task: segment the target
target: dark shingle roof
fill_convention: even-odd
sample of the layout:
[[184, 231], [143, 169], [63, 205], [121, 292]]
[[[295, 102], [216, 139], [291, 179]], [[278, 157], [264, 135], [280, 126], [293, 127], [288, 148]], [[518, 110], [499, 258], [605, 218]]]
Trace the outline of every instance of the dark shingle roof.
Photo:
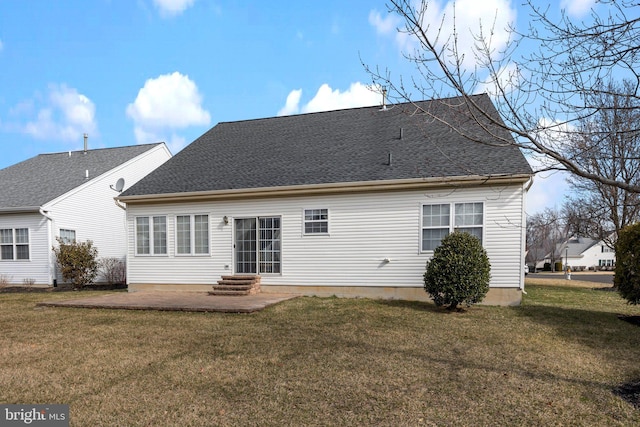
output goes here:
[[[378, 106], [243, 121], [219, 123], [149, 175], [124, 192], [121, 196], [129, 196], [334, 183], [477, 175], [486, 176], [531, 174], [531, 168], [518, 148], [506, 145], [498, 146], [475, 143], [460, 135], [439, 121], [416, 112], [415, 105], [409, 103], [389, 106], [384, 111]], [[464, 114], [464, 107], [452, 107], [456, 102], [456, 97], [445, 100], [419, 102], [423, 108], [450, 121], [458, 121], [461, 126], [478, 138], [491, 142], [497, 141]], [[477, 95], [473, 98], [494, 116], [499, 115], [487, 95]], [[504, 130], [496, 128], [492, 131], [506, 138], [512, 138]]]
[[81, 151], [72, 151], [70, 157], [68, 152], [48, 154], [42, 154], [0, 170], [0, 209], [32, 207], [39, 207], [61, 195], [87, 182], [85, 170], [89, 170], [89, 181], [151, 149], [160, 144], [146, 144], [131, 146], [89, 150], [85, 153]]

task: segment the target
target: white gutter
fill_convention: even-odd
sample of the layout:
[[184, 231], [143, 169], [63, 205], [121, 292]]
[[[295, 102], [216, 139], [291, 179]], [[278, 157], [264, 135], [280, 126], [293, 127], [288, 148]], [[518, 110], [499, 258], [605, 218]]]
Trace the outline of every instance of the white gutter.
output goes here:
[[19, 207], [8, 207], [0, 208], [0, 213], [32, 213], [41, 212], [41, 207], [39, 206], [23, 206]]
[[50, 221], [53, 221], [53, 219], [40, 207], [38, 211], [39, 211], [39, 213]]
[[123, 210], [126, 211], [126, 206], [123, 205], [119, 202], [118, 197], [114, 197], [114, 201], [116, 205], [117, 206]]
[[230, 199], [257, 197], [278, 197], [302, 195], [347, 193], [377, 191], [391, 191], [445, 187], [468, 186], [487, 184], [497, 185], [504, 184], [524, 183], [532, 179], [528, 173], [521, 175], [485, 176], [471, 176], [427, 178], [417, 178], [397, 180], [332, 183], [252, 188], [190, 192], [123, 196], [117, 197], [120, 202], [154, 203]]

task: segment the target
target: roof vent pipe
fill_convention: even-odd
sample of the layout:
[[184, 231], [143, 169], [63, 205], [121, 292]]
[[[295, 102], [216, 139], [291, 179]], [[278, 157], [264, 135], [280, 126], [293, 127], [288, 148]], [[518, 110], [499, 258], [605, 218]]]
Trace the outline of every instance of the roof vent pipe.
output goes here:
[[387, 91], [386, 87], [383, 86], [382, 89], [382, 110], [386, 110], [386, 97]]
[[88, 179], [89, 177], [89, 171], [87, 168], [85, 171], [85, 179]]
[[84, 153], [86, 154], [88, 147], [88, 134], [86, 133], [84, 133]]
[[403, 137], [403, 129], [402, 127], [400, 128], [399, 139], [401, 139], [402, 141]]
[[387, 165], [390, 166], [392, 165], [392, 154], [390, 151], [388, 154], [388, 161]]

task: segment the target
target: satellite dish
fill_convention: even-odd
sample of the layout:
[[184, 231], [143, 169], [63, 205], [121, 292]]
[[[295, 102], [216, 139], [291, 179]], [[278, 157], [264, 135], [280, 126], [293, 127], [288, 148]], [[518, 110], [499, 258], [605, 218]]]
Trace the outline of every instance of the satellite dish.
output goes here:
[[114, 188], [114, 186], [113, 185], [109, 186], [112, 187], [110, 188], [118, 192], [122, 192], [125, 183], [124, 178], [119, 178], [116, 183]]

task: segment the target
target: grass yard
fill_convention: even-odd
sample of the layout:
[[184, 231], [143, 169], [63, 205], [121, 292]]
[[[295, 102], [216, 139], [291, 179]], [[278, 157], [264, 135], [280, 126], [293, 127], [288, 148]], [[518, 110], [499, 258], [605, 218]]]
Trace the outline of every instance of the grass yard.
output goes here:
[[611, 392], [615, 385], [640, 378], [640, 328], [618, 319], [617, 314], [640, 315], [640, 307], [628, 306], [616, 293], [548, 285], [530, 287], [521, 307], [475, 307], [464, 313], [442, 312], [431, 304], [360, 299], [298, 298], [250, 315], [102, 310], [35, 307], [40, 300], [78, 298], [78, 293], [50, 293], [0, 294], [0, 403], [69, 403], [72, 426], [213, 426], [217, 425], [330, 426], [482, 426], [486, 425], [551, 426], [640, 426], [640, 411]]

